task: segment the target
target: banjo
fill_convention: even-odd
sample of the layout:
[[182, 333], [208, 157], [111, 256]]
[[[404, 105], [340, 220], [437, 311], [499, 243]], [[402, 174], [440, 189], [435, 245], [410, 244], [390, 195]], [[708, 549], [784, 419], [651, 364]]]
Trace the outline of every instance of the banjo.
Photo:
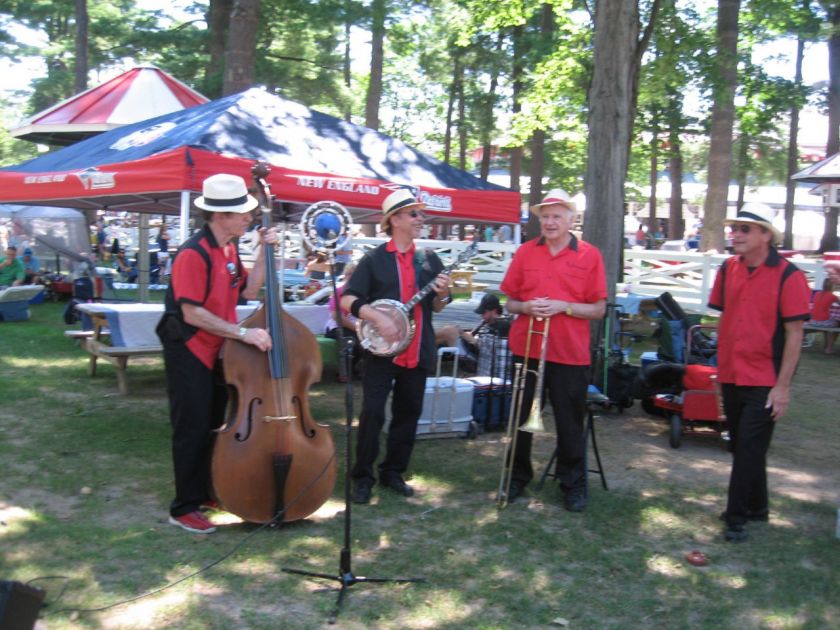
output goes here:
[[[397, 340], [392, 343], [383, 338], [373, 323], [368, 320], [359, 319], [356, 323], [356, 328], [361, 347], [369, 351], [376, 356], [387, 357], [393, 357], [404, 351], [410, 344], [415, 334], [415, 322], [412, 314], [415, 306], [435, 288], [435, 278], [421, 289], [405, 304], [393, 299], [379, 299], [367, 305], [386, 315], [396, 327], [398, 331]], [[456, 267], [477, 254], [479, 243], [475, 242], [459, 254], [454, 262], [440, 272], [447, 275]]]

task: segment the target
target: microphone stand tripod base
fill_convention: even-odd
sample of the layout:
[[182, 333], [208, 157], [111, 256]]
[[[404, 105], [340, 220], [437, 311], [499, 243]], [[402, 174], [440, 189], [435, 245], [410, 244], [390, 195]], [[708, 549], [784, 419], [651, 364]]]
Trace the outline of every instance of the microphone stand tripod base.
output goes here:
[[[335, 624], [348, 588], [359, 583], [385, 583], [390, 582], [399, 583], [426, 582], [425, 578], [391, 578], [355, 576], [351, 569], [351, 473], [352, 451], [351, 447], [353, 408], [353, 375], [352, 371], [353, 339], [343, 335], [340, 308], [337, 307], [339, 359], [343, 364], [347, 380], [345, 387], [345, 409], [346, 413], [345, 430], [345, 501], [344, 524], [344, 545], [341, 550], [339, 571], [337, 575], [285, 567], [281, 570], [286, 573], [337, 581], [340, 585], [335, 607], [328, 621], [329, 624]], [[337, 294], [333, 272], [333, 295]], [[336, 295], [336, 305], [338, 300]]]

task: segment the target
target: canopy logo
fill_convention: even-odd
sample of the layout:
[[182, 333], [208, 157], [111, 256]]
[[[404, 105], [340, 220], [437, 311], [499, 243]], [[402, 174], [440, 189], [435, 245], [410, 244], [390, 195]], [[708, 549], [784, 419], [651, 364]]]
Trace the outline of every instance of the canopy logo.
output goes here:
[[121, 151], [127, 149], [146, 145], [163, 136], [169, 131], [177, 126], [174, 122], [165, 122], [146, 128], [139, 130], [124, 137], [112, 144], [109, 148], [115, 150]]
[[380, 186], [384, 189], [394, 191], [401, 189], [407, 189], [420, 201], [426, 204], [429, 210], [441, 212], [453, 212], [453, 204], [452, 197], [448, 195], [437, 194], [433, 194], [414, 186], [390, 183]]
[[448, 195], [434, 194], [421, 190], [418, 196], [418, 200], [426, 204], [429, 209], [442, 212], [452, 212], [453, 208], [452, 197]]
[[115, 179], [115, 173], [107, 173], [99, 171], [94, 167], [82, 171], [75, 174], [79, 179], [85, 190], [90, 190], [114, 188], [116, 184]]

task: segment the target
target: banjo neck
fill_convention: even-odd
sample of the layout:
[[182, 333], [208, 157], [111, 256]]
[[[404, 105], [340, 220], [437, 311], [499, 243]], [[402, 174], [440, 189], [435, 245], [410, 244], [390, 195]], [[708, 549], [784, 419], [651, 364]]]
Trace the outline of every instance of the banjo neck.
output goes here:
[[[413, 311], [413, 308], [422, 300], [434, 289], [436, 281], [436, 276], [403, 305], [410, 316]], [[474, 243], [461, 252], [451, 264], [442, 269], [440, 273], [447, 275], [460, 264], [474, 256], [478, 247], [478, 243]]]

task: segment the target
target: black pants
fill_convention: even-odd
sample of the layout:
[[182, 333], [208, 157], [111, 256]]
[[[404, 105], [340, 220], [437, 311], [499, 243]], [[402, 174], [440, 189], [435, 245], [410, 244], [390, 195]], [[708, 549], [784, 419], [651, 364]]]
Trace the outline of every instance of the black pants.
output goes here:
[[[588, 366], [577, 366], [546, 362], [544, 375], [545, 397], [551, 404], [555, 417], [557, 456], [555, 474], [564, 492], [586, 489], [585, 449], [586, 445], [584, 429], [589, 371]], [[526, 484], [535, 476], [530, 459], [533, 433], [519, 430], [514, 455], [512, 478]], [[538, 360], [529, 358], [529, 371], [526, 377], [521, 409], [517, 424], [518, 427], [526, 423], [533, 403], [536, 387]], [[514, 356], [514, 364], [522, 362], [522, 357]]]
[[733, 455], [733, 462], [730, 477], [726, 512], [728, 524], [743, 524], [749, 516], [767, 515], [769, 509], [766, 467], [766, 458], [775, 425], [770, 409], [765, 408], [770, 387], [751, 387], [722, 384], [723, 405], [729, 428]]
[[197, 510], [202, 502], [210, 497], [211, 485], [211, 459], [215, 435], [214, 430], [223, 424], [227, 398], [227, 392], [221, 370], [221, 362], [217, 361], [215, 368], [211, 371], [181, 343], [164, 344], [164, 355], [172, 432], [172, 453], [175, 482], [175, 497], [170, 506], [170, 515], [177, 517]]
[[352, 478], [374, 480], [373, 467], [379, 453], [379, 439], [385, 420], [385, 407], [389, 393], [393, 388], [392, 417], [386, 443], [386, 456], [378, 466], [380, 479], [394, 475], [401, 475], [407, 470], [415, 440], [417, 423], [422, 411], [427, 370], [420, 368], [406, 368], [395, 365], [391, 359], [378, 357], [366, 352], [363, 382], [363, 399], [357, 436], [356, 459], [352, 472]]

